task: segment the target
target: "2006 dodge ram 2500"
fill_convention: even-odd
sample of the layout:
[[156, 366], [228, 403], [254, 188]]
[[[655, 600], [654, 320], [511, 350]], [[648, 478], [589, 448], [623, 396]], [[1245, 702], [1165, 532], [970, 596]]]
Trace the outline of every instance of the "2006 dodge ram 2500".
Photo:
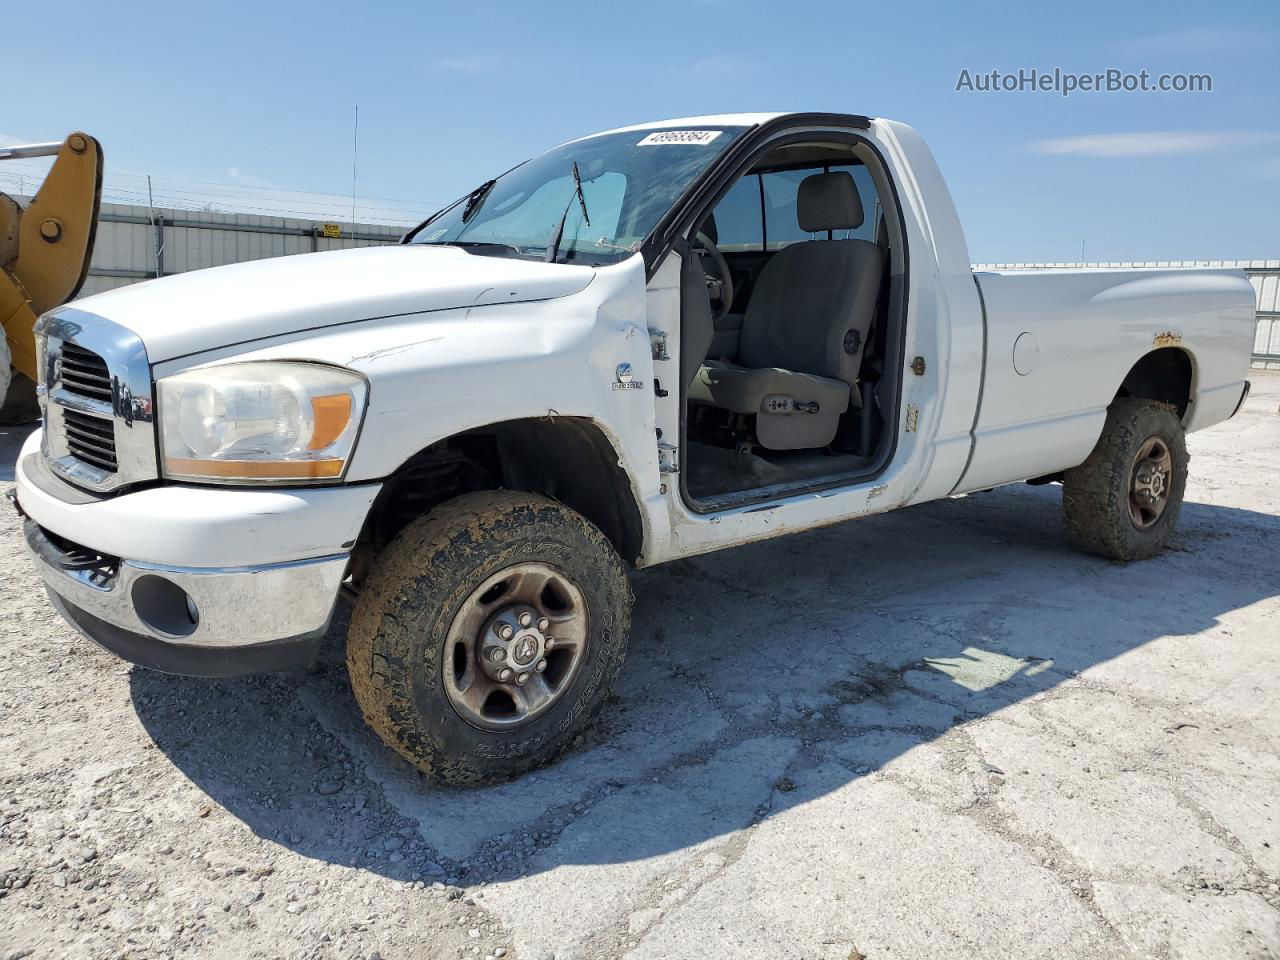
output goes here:
[[346, 662], [365, 719], [391, 747], [436, 779], [469, 785], [509, 776], [553, 759], [597, 713], [624, 660], [632, 599], [625, 570], [1016, 481], [1061, 482], [1066, 521], [1085, 548], [1120, 561], [1150, 557], [1168, 541], [1188, 474], [1184, 434], [1231, 418], [1245, 397], [1255, 297], [1243, 273], [1232, 270], [1092, 270], [974, 274], [954, 206], [928, 148], [911, 128], [892, 121], [829, 113], [709, 116], [628, 127], [569, 142], [482, 184], [390, 246], [304, 255], [198, 271], [115, 290], [48, 312], [38, 324], [45, 423], [20, 452], [15, 491], [31, 553], [60, 612], [97, 643], [133, 662], [175, 674], [230, 675], [305, 666], [314, 655], [340, 595], [354, 599]]

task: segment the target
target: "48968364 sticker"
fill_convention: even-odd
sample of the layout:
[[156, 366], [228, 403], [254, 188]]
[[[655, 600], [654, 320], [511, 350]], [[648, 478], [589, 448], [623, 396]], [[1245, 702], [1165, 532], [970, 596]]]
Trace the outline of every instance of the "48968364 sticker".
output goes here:
[[708, 130], [666, 130], [650, 133], [638, 142], [636, 146], [677, 145], [704, 145], [709, 144], [721, 135], [722, 131]]

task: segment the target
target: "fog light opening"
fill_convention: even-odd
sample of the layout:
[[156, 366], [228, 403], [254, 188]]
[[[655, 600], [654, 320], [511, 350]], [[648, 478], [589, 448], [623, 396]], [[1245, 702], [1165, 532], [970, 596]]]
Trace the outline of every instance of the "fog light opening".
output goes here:
[[190, 636], [199, 624], [198, 608], [193, 599], [180, 587], [163, 577], [147, 574], [135, 580], [132, 587], [132, 600], [135, 612], [140, 620], [155, 632], [175, 637]]

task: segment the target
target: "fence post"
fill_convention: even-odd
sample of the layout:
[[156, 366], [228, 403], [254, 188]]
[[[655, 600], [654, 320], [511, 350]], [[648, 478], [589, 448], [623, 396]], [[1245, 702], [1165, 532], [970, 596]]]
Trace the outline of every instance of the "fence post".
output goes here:
[[155, 274], [157, 278], [164, 277], [164, 249], [165, 245], [164, 226], [164, 218], [162, 214], [157, 214], [155, 218], [155, 228], [156, 234], [155, 241], [156, 245], [155, 262]]

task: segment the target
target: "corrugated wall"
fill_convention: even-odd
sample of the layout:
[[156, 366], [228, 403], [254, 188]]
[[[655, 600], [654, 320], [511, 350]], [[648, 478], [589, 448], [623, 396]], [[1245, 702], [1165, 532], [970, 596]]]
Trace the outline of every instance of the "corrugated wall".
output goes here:
[[1251, 279], [1258, 291], [1258, 324], [1255, 338], [1254, 359], [1273, 369], [1280, 368], [1280, 269], [1274, 269], [1270, 271], [1250, 274]]
[[1004, 263], [975, 265], [975, 270], [1004, 270], [1062, 268], [1118, 268], [1205, 267], [1232, 267], [1244, 269], [1257, 293], [1257, 323], [1253, 353], [1254, 365], [1280, 370], [1280, 260], [1199, 261], [1099, 262], [1077, 263]]
[[[402, 227], [379, 225], [326, 224], [303, 219], [158, 208], [153, 212], [147, 207], [117, 204], [102, 204], [89, 274], [80, 295], [84, 296], [154, 277], [226, 264], [308, 252], [395, 243], [404, 232]], [[326, 227], [338, 233], [337, 237], [326, 236]]]

